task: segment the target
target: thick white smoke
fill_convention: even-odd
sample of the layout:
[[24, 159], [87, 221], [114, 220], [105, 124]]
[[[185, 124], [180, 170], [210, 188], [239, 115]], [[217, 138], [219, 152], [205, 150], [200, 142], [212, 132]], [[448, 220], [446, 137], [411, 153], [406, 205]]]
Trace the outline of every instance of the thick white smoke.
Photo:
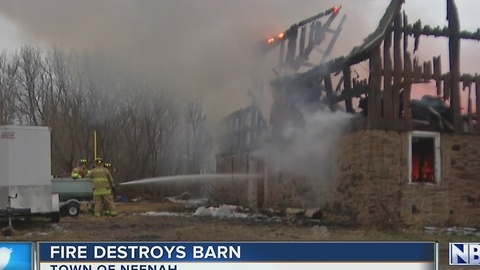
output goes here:
[[328, 110], [317, 110], [313, 112], [306, 110], [301, 110], [303, 121], [302, 125], [292, 122], [287, 123], [284, 127], [281, 135], [283, 143], [273, 143], [269, 145], [271, 165], [274, 172], [280, 172], [290, 173], [295, 175], [311, 177], [317, 180], [329, 180], [329, 173], [332, 162], [333, 152], [343, 133], [345, 132], [354, 116], [345, 112], [341, 111], [332, 112]]
[[[388, 1], [368, 0], [363, 1], [311, 0], [240, 1], [222, 0], [179, 1], [135, 0], [106, 0], [102, 1], [26, 0], [20, 1], [5, 0], [0, 2], [0, 13], [21, 29], [36, 42], [49, 45], [58, 45], [63, 48], [80, 50], [87, 49], [94, 49], [116, 59], [129, 70], [138, 74], [155, 84], [154, 89], [162, 89], [188, 98], [199, 97], [207, 108], [207, 117], [213, 126], [229, 113], [249, 105], [251, 101], [247, 91], [256, 91], [252, 77], [260, 74], [266, 84], [273, 75], [272, 69], [278, 62], [277, 52], [272, 52], [266, 62], [259, 58], [255, 50], [258, 43], [286, 29], [292, 24], [321, 12], [336, 5], [343, 5], [341, 15], [348, 14], [347, 22], [332, 56], [348, 53], [352, 48], [352, 44], [359, 44], [364, 37], [374, 29]], [[355, 12], [360, 8], [374, 7], [380, 7], [370, 10], [373, 19], [367, 19], [361, 14]], [[267, 99], [263, 113], [268, 117], [269, 108], [268, 89], [262, 94], [255, 95]], [[339, 17], [333, 26], [339, 23]]]
[[[255, 52], [255, 44], [286, 29], [292, 24], [337, 5], [342, 5], [340, 16], [347, 14], [347, 19], [332, 54], [335, 57], [347, 54], [378, 26], [379, 21], [390, 1], [386, 0], [296, 0], [240, 1], [224, 0], [180, 1], [135, 0], [74, 1], [54, 0], [1, 0], [0, 5], [0, 14], [20, 29], [35, 42], [80, 50], [94, 49], [118, 60], [119, 65], [125, 65], [129, 71], [139, 74], [156, 86], [152, 89], [160, 89], [190, 98], [199, 96], [206, 107], [207, 117], [212, 128], [229, 113], [246, 106], [251, 102], [247, 90], [256, 90], [252, 85], [252, 74], [261, 73], [266, 83], [274, 75], [271, 69], [278, 63], [276, 53], [272, 53], [271, 61], [264, 63]], [[420, 19], [433, 27], [446, 24], [445, 1], [408, 1], [404, 4], [410, 23]], [[475, 17], [480, 1], [457, 0], [463, 29], [475, 31], [479, 25]], [[467, 72], [476, 72], [479, 55], [473, 52], [478, 49], [478, 44], [464, 42], [462, 46], [462, 68]], [[430, 60], [432, 56], [446, 53], [446, 40], [424, 38], [419, 47], [427, 49], [429, 54], [419, 60]], [[262, 95], [267, 99], [266, 106], [262, 110], [267, 118], [269, 112], [268, 89]], [[317, 64], [321, 53], [315, 51], [317, 58], [312, 55], [312, 63]], [[447, 57], [443, 57], [443, 66], [448, 65]], [[339, 17], [332, 27], [338, 24]]]

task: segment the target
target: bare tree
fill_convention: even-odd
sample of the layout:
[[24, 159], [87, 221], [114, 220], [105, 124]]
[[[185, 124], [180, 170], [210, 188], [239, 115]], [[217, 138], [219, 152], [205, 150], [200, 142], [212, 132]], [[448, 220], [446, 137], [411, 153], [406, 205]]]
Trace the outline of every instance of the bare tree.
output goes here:
[[0, 56], [0, 124], [5, 125], [9, 124], [13, 124], [17, 115], [15, 105], [17, 101], [16, 83], [16, 79], [19, 63], [18, 58], [14, 58], [8, 63], [6, 51], [4, 51]]
[[203, 173], [209, 169], [212, 163], [212, 154], [213, 144], [212, 139], [208, 131], [207, 126], [206, 117], [199, 100], [189, 102], [185, 110], [185, 142], [187, 161], [187, 173]]
[[159, 86], [151, 84], [126, 68], [96, 52], [68, 52], [60, 48], [54, 48], [45, 52], [37, 48], [25, 46], [16, 54], [9, 58], [4, 53], [0, 55], [0, 124], [9, 124], [46, 125], [52, 129], [52, 169], [55, 174], [68, 174], [80, 157], [93, 157], [92, 131], [97, 131], [99, 156], [114, 164], [116, 180], [120, 182], [142, 178], [185, 173], [201, 173], [213, 168], [212, 141], [207, 129], [207, 120], [200, 103], [198, 99], [180, 106], [184, 101]]

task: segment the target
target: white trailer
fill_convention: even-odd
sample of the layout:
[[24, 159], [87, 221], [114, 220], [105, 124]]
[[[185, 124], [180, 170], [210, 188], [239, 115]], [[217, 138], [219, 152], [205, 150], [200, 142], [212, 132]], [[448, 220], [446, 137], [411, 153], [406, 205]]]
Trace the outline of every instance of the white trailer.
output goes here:
[[58, 194], [52, 193], [51, 172], [51, 135], [49, 127], [31, 126], [0, 126], [0, 216], [15, 216], [38, 215], [50, 217], [53, 222], [59, 222], [60, 217], [59, 206], [59, 199]]

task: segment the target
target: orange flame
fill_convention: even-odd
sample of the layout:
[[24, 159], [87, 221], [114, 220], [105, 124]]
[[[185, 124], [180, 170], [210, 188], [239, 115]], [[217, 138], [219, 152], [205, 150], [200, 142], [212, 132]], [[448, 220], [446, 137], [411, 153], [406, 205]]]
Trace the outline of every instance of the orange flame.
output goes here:
[[340, 6], [334, 6], [333, 10], [333, 14], [335, 15], [339, 13], [340, 9]]
[[282, 39], [285, 35], [285, 33], [279, 33], [277, 36], [277, 38]]
[[269, 38], [267, 41], [268, 44], [272, 44], [275, 40], [274, 38]]

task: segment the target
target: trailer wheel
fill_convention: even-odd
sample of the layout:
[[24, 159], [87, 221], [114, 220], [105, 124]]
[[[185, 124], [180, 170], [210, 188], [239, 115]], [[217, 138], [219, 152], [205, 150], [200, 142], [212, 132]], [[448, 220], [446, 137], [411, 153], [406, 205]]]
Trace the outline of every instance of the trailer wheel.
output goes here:
[[50, 216], [52, 222], [55, 223], [59, 223], [60, 221], [60, 212], [54, 212], [56, 213], [52, 213]]
[[74, 217], [74, 216], [78, 216], [80, 212], [80, 205], [78, 202], [72, 201], [66, 204], [64, 208], [64, 211], [66, 215]]

